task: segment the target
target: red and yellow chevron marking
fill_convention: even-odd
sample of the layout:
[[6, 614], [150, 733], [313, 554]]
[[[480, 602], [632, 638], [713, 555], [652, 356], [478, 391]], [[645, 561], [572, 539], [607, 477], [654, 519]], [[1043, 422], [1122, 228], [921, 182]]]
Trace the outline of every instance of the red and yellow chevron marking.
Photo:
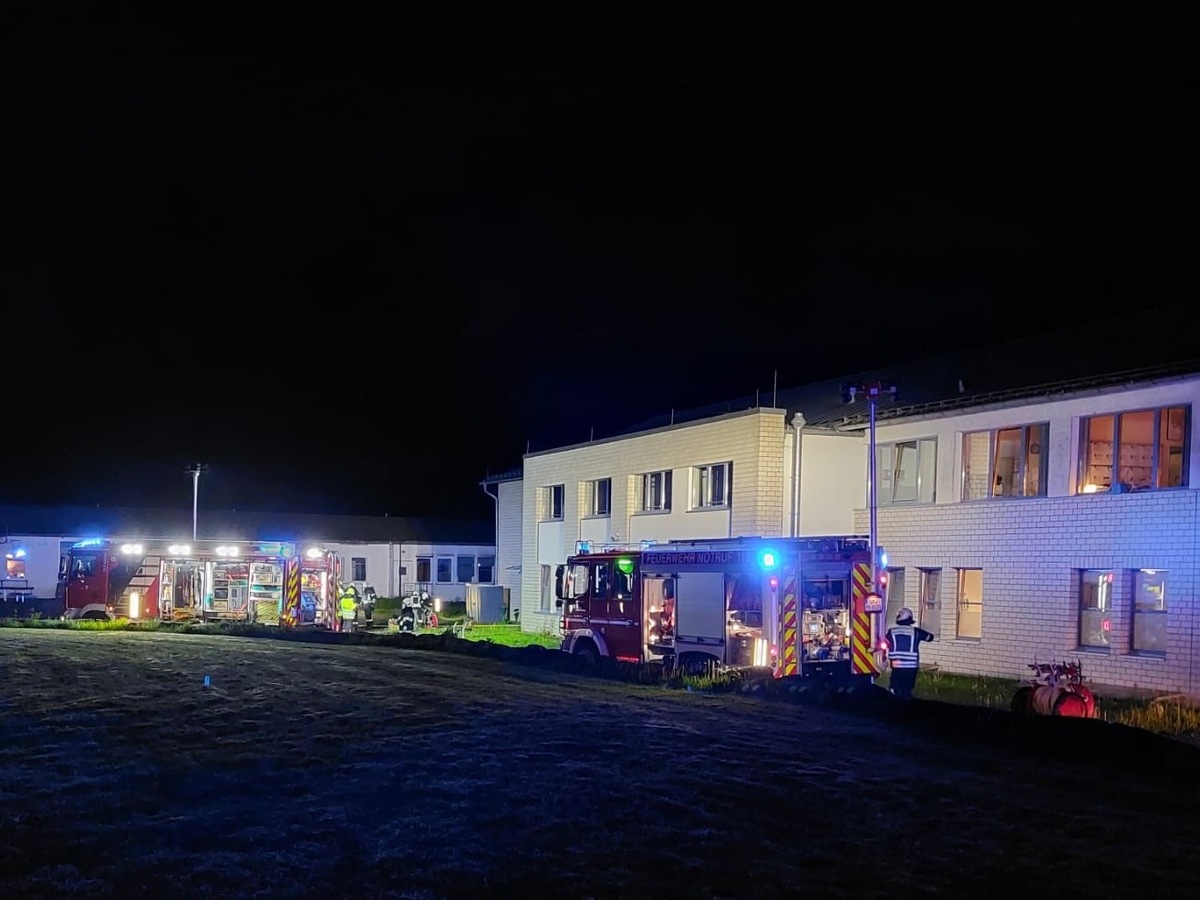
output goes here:
[[879, 673], [875, 666], [872, 652], [870, 635], [871, 631], [870, 616], [866, 613], [855, 613], [853, 619], [851, 649], [851, 669], [854, 674], [877, 676]]
[[796, 580], [794, 575], [788, 575], [784, 587], [782, 603], [782, 633], [781, 662], [775, 677], [786, 677], [799, 674], [798, 635], [798, 614], [796, 592]]
[[285, 560], [285, 588], [284, 609], [280, 621], [281, 625], [294, 626], [298, 623], [300, 616], [300, 560], [296, 557], [292, 557]]
[[865, 612], [865, 598], [870, 592], [870, 563], [854, 563], [852, 570], [852, 623], [851, 646], [851, 672], [855, 674], [875, 676], [879, 674], [875, 666], [871, 644], [871, 627], [870, 614]]

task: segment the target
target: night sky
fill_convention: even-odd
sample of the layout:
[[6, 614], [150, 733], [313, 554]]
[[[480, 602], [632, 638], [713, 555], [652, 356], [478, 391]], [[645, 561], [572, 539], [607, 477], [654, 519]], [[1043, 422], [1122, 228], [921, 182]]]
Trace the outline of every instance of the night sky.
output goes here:
[[1151, 308], [1195, 297], [1198, 226], [1194, 126], [1197, 70], [1188, 29], [1164, 19], [913, 20], [818, 21], [792, 13], [658, 22], [598, 7], [576, 20], [355, 20], [326, 4], [324, 20], [262, 19], [170, 4], [153, 14], [36, 4], [3, 13], [4, 125], [0, 142], [0, 287], [4, 294], [5, 412], [0, 501], [189, 506], [188, 461], [207, 461], [201, 507], [421, 515], [491, 515], [479, 477], [518, 465], [522, 453], [598, 436], [672, 408], [692, 406], [785, 386], [1096, 318], [1115, 307]]

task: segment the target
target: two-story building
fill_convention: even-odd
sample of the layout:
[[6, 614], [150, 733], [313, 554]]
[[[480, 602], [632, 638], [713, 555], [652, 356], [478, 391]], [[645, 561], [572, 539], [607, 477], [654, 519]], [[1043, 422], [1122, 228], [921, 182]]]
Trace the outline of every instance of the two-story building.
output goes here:
[[[1087, 677], [1099, 683], [1200, 694], [1197, 520], [1200, 510], [1200, 443], [1193, 409], [1200, 397], [1200, 363], [1182, 359], [1191, 349], [1177, 344], [1174, 362], [1134, 369], [1116, 352], [1071, 359], [1071, 344], [1050, 356], [1032, 340], [981, 353], [957, 354], [779, 393], [778, 408], [761, 408], [752, 400], [673, 416], [673, 421], [596, 441], [525, 455], [521, 481], [507, 474], [497, 516], [522, 522], [499, 535], [498, 557], [519, 558], [523, 625], [530, 630], [557, 629], [552, 573], [581, 540], [624, 542], [747, 535], [867, 534], [869, 526], [867, 406], [843, 404], [841, 386], [848, 380], [896, 379], [902, 395], [877, 406], [876, 483], [878, 539], [889, 555], [888, 620], [905, 604], [938, 639], [922, 655], [949, 671], [1023, 677], [1032, 661], [1080, 657]], [[519, 515], [503, 498], [519, 499]]]

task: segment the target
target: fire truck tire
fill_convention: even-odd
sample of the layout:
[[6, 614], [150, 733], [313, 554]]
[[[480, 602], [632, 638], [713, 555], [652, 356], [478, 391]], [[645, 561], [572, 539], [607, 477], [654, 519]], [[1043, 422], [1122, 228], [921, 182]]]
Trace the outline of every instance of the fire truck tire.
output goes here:
[[1019, 688], [1015, 693], [1012, 700], [1011, 707], [1012, 712], [1016, 714], [1026, 714], [1030, 712], [1030, 703], [1033, 691], [1032, 686], [1027, 685]]
[[700, 676], [709, 674], [717, 661], [714, 657], [703, 653], [685, 653], [680, 656], [676, 663], [676, 673]]
[[581, 658], [589, 665], [593, 665], [598, 661], [599, 655], [596, 645], [590, 639], [582, 638], [576, 642], [571, 655]]

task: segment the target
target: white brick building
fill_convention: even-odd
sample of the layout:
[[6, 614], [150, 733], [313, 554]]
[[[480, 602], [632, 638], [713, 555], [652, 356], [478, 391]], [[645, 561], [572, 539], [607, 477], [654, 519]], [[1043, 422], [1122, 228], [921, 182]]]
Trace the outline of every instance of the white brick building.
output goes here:
[[[1086, 676], [1095, 682], [1200, 694], [1198, 515], [1200, 508], [1200, 436], [1193, 410], [1200, 396], [1200, 364], [970, 393], [942, 359], [935, 366], [910, 372], [914, 398], [879, 407], [877, 434], [879, 542], [890, 554], [890, 613], [907, 604], [939, 638], [922, 655], [951, 671], [1024, 677], [1032, 659], [1082, 658]], [[498, 556], [521, 559], [522, 622], [528, 630], [557, 629], [552, 573], [581, 539], [630, 541], [750, 535], [868, 533], [867, 445], [863, 408], [842, 405], [839, 383], [831, 382], [779, 394], [785, 409], [751, 408], [525, 456], [522, 482], [509, 473], [497, 514], [511, 524], [499, 534]], [[798, 518], [793, 513], [796, 426], [800, 426]], [[514, 523], [518, 482], [521, 526], [519, 538]]]

